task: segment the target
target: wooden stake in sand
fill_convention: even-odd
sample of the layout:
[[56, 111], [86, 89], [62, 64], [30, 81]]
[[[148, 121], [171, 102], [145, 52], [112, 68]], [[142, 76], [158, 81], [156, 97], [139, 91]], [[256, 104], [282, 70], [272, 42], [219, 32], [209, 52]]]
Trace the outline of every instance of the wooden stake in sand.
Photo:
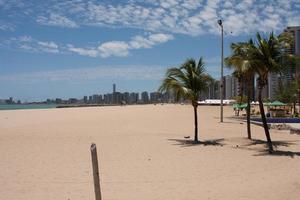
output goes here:
[[99, 175], [98, 162], [97, 153], [96, 144], [92, 143], [91, 148], [91, 154], [92, 160], [93, 172], [94, 182], [95, 198], [96, 200], [100, 200], [102, 199], [101, 197], [100, 180]]

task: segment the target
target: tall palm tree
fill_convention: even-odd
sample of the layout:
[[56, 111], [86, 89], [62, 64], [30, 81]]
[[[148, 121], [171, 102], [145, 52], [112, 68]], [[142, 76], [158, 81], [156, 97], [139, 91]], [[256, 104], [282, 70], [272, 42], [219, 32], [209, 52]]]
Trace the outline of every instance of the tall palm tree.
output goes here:
[[[251, 103], [252, 89], [252, 83], [254, 75], [254, 71], [252, 66], [251, 63], [251, 50], [253, 43], [254, 42], [251, 40], [247, 42], [232, 43], [231, 46], [232, 53], [229, 57], [225, 58], [225, 63], [227, 67], [235, 69], [234, 70], [233, 74], [238, 80], [239, 84], [243, 89], [243, 85], [242, 87], [244, 81], [246, 82], [247, 90], [247, 135], [250, 140], [251, 138], [250, 116]], [[242, 98], [243, 93], [242, 88], [240, 91], [242, 93], [240, 94]]]
[[197, 110], [200, 93], [206, 90], [208, 81], [209, 78], [205, 72], [204, 63], [201, 57], [197, 63], [194, 59], [189, 59], [184, 62], [181, 66], [177, 68], [178, 67], [169, 68], [166, 73], [165, 77], [160, 87], [159, 86], [159, 91], [162, 92], [167, 91], [173, 93], [177, 100], [182, 99], [189, 100], [193, 106], [194, 112], [194, 123], [195, 129], [194, 142], [198, 144], [198, 121]]
[[278, 73], [282, 71], [283, 67], [282, 58], [286, 57], [286, 53], [283, 48], [279, 39], [271, 32], [267, 38], [263, 38], [258, 32], [256, 38], [256, 44], [252, 46], [251, 50], [252, 56], [252, 64], [254, 67], [254, 69], [258, 76], [257, 81], [259, 106], [262, 120], [265, 133], [267, 140], [270, 154], [273, 152], [273, 147], [272, 142], [267, 124], [263, 103], [262, 98], [262, 92], [263, 88], [267, 85], [268, 79], [268, 73]]

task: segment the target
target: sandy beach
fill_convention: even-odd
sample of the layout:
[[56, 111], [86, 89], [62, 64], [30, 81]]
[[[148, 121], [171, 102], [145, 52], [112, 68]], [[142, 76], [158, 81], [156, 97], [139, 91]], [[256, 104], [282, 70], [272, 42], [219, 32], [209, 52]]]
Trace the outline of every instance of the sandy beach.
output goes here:
[[7, 200], [89, 200], [94, 199], [94, 194], [90, 148], [91, 143], [97, 144], [100, 169], [102, 196], [104, 200], [197, 200], [202, 199], [219, 200], [257, 200], [294, 200], [300, 198], [300, 159], [298, 155], [300, 151], [300, 135], [290, 135], [288, 131], [270, 130], [277, 152], [274, 156], [265, 154], [264, 135], [263, 128], [255, 125], [252, 126], [253, 141], [246, 139], [246, 123], [228, 118], [234, 115], [232, 107], [225, 107], [225, 123], [219, 123], [219, 107], [200, 106], [198, 110], [199, 118], [199, 137], [201, 141], [206, 141], [205, 145], [191, 145], [183, 136], [193, 136], [194, 132], [192, 106], [186, 105], [144, 105], [140, 106], [125, 106], [34, 110], [0, 111], [0, 199]]

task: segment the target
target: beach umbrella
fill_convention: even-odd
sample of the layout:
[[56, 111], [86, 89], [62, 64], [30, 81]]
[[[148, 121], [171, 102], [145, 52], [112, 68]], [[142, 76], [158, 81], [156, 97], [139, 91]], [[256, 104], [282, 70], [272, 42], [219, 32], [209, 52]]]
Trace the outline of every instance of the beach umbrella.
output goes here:
[[243, 104], [233, 104], [233, 108], [236, 109], [242, 109], [247, 108], [247, 104], [245, 103]]
[[268, 104], [268, 106], [285, 106], [288, 105], [284, 103], [279, 101], [275, 101], [273, 102]]

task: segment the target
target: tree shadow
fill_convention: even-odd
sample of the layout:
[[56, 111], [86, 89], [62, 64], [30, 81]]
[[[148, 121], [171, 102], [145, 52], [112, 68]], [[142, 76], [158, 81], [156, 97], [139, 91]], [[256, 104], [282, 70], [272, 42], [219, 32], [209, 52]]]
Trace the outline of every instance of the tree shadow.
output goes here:
[[221, 139], [217, 139], [211, 140], [200, 141], [196, 142], [192, 140], [180, 139], [169, 139], [167, 140], [177, 142], [173, 145], [178, 145], [182, 147], [187, 147], [203, 145], [204, 146], [221, 146], [225, 145], [221, 142], [224, 141], [224, 138]]
[[[295, 143], [295, 141], [272, 141], [273, 147], [277, 148], [281, 146], [285, 147], [289, 147], [290, 145], [294, 145]], [[262, 144], [267, 145], [267, 142], [263, 140], [255, 139], [251, 139], [249, 144], [243, 145], [246, 146], [251, 146], [258, 145]]]
[[[256, 139], [252, 139], [249, 144], [246, 144], [240, 147], [242, 148], [250, 150], [253, 150], [258, 152], [259, 153], [253, 155], [256, 156], [288, 156], [293, 158], [295, 156], [300, 156], [300, 152], [278, 150], [279, 147], [288, 147], [292, 145], [293, 145], [297, 144], [295, 142], [297, 141], [272, 141], [273, 146], [275, 150], [273, 152], [269, 152], [268, 149], [267, 142], [263, 140]], [[256, 145], [264, 145], [265, 147], [265, 149], [252, 149], [251, 146], [255, 146]]]
[[221, 123], [226, 124], [246, 124], [242, 121], [224, 121]]
[[294, 158], [294, 156], [300, 156], [300, 152], [286, 151], [279, 150], [275, 150], [271, 153], [268, 152], [270, 151], [264, 150], [263, 151], [259, 151], [259, 153], [254, 155], [255, 156], [288, 156], [292, 158]]

